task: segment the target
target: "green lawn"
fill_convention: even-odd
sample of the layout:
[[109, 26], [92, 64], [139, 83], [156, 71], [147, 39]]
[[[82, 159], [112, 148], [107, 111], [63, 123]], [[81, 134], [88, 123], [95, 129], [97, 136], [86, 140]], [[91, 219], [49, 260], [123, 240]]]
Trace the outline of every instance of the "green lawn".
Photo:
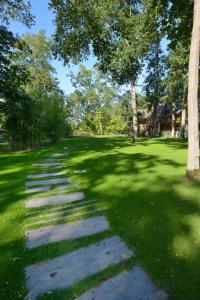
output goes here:
[[[129, 138], [121, 137], [78, 137], [68, 139], [59, 145], [34, 151], [11, 153], [2, 152], [0, 156], [0, 275], [0, 300], [13, 300], [23, 298], [25, 294], [24, 275], [23, 268], [27, 265], [63, 254], [84, 245], [90, 244], [114, 233], [120, 236], [130, 248], [135, 251], [136, 257], [115, 267], [111, 267], [97, 275], [85, 280], [70, 289], [51, 293], [44, 295], [39, 299], [51, 299], [68, 300], [92, 286], [122, 270], [131, 268], [136, 263], [142, 265], [156, 283], [167, 291], [171, 299], [182, 300], [195, 300], [200, 299], [200, 183], [187, 180], [184, 176], [186, 165], [186, 144], [182, 141], [174, 139], [140, 139], [136, 145], [131, 144]], [[86, 238], [78, 239], [74, 241], [64, 241], [30, 250], [25, 250], [23, 230], [26, 223], [24, 203], [25, 197], [23, 193], [26, 174], [32, 170], [31, 164], [49, 153], [61, 150], [68, 145], [70, 151], [67, 159], [69, 176], [76, 182], [81, 182], [80, 190], [84, 190], [87, 199], [97, 199], [96, 207], [110, 207], [105, 211], [113, 230]], [[86, 169], [86, 173], [76, 174], [72, 171]]]

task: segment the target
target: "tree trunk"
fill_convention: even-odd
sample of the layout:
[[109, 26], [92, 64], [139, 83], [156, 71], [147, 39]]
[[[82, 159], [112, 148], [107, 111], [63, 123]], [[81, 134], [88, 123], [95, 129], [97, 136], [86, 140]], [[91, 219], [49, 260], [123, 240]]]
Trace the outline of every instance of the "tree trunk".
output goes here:
[[153, 119], [153, 135], [156, 136], [157, 134], [157, 106], [154, 106], [152, 115]]
[[175, 116], [173, 108], [173, 105], [172, 107], [172, 120], [171, 133], [171, 137], [175, 137]]
[[103, 126], [102, 122], [102, 118], [101, 117], [99, 122], [100, 134], [103, 135], [104, 135]]
[[157, 131], [159, 137], [161, 130], [161, 124], [159, 120], [158, 122]]
[[187, 166], [187, 170], [186, 174], [190, 177], [194, 177], [194, 176], [199, 174], [199, 140], [198, 107], [198, 82], [199, 62], [200, 40], [200, 0], [194, 0], [194, 8], [193, 25], [191, 41], [189, 63], [189, 67], [188, 90], [188, 153]]
[[133, 81], [131, 81], [131, 99], [132, 115], [132, 138], [133, 142], [136, 142], [137, 138], [137, 113], [136, 96], [136, 89], [135, 82]]
[[185, 138], [186, 136], [186, 131], [185, 133], [186, 129], [186, 108], [184, 108], [186, 107], [182, 108], [181, 115], [181, 128], [180, 133], [181, 137]]

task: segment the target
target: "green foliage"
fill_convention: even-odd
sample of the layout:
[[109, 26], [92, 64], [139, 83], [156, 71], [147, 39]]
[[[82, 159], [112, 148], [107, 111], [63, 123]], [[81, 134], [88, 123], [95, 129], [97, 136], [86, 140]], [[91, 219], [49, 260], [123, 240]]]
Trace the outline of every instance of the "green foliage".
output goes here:
[[193, 9], [193, 1], [177, 0], [176, 1], [172, 0], [160, 0], [159, 13], [162, 26], [162, 31], [164, 35], [167, 35], [170, 43], [170, 48], [174, 49], [179, 41], [182, 43], [184, 48], [188, 48], [190, 44], [191, 33], [192, 29]]
[[44, 97], [41, 102], [42, 113], [41, 114], [41, 121], [40, 132], [53, 143], [55, 143], [59, 141], [68, 131], [66, 119], [66, 109], [65, 109], [63, 96], [56, 93], [47, 97], [47, 96]]
[[189, 48], [184, 46], [185, 45], [181, 41], [176, 44], [176, 46], [174, 49], [170, 49], [169, 53], [166, 59], [167, 75], [165, 81], [166, 86], [167, 90], [167, 95], [168, 101], [170, 101], [174, 102], [178, 100], [183, 101], [183, 105], [185, 105], [187, 94], [187, 86], [188, 76], [187, 74], [188, 70], [189, 52]]
[[23, 0], [1, 0], [0, 5], [0, 20], [4, 23], [9, 24], [10, 20], [10, 19], [15, 20], [21, 22], [25, 25], [29, 27], [34, 24], [34, 18], [31, 14], [30, 12], [31, 4], [30, 6], [30, 1], [27, 2]]
[[87, 0], [75, 1], [51, 0], [50, 6], [55, 14], [56, 32], [54, 37], [55, 41], [55, 54], [63, 59], [67, 64], [70, 60], [75, 63], [84, 59], [88, 56], [92, 49], [98, 60], [98, 66], [104, 73], [109, 72], [116, 81], [121, 84], [128, 83], [132, 80], [135, 81], [141, 69], [141, 61], [148, 48], [149, 42], [153, 39], [156, 26], [156, 19], [157, 9], [152, 7], [152, 0], [140, 1], [131, 1], [107, 0], [101, 1]]
[[1, 94], [3, 99], [0, 104], [0, 110], [4, 117], [2, 125], [6, 131], [7, 137], [12, 149], [24, 149], [38, 147], [44, 139], [54, 143], [56, 142], [68, 132], [69, 134], [69, 125], [67, 119], [67, 114], [64, 102], [64, 96], [58, 86], [57, 80], [54, 75], [54, 70], [51, 64], [52, 55], [51, 54], [51, 43], [42, 31], [35, 35], [28, 34], [22, 37], [20, 42], [22, 46], [17, 49], [11, 49], [9, 43], [7, 52], [11, 57], [9, 62], [5, 67], [5, 71], [8, 64], [9, 72], [4, 72], [4, 79], [1, 87]]
[[76, 127], [80, 122], [83, 129], [95, 133], [99, 132], [103, 135], [103, 124], [105, 123], [106, 113], [106, 109], [109, 103], [110, 103], [114, 100], [117, 90], [117, 88], [111, 80], [96, 69], [97, 70], [88, 70], [83, 66], [81, 66], [77, 75], [73, 76], [72, 79], [73, 83], [77, 90], [71, 96], [71, 103], [74, 110], [73, 114], [75, 117], [75, 121]]
[[162, 100], [162, 98], [165, 94], [164, 77], [165, 75], [164, 56], [161, 49], [160, 44], [160, 38], [158, 37], [151, 46], [146, 58], [147, 64], [147, 75], [145, 79], [144, 86], [144, 88], [149, 108], [153, 110], [154, 111], [156, 111], [158, 105]]
[[106, 110], [106, 124], [105, 129], [106, 133], [113, 134], [125, 134], [129, 133], [131, 124], [131, 97], [129, 92], [125, 92], [124, 94], [120, 96], [120, 95], [117, 96], [114, 102], [109, 105]]

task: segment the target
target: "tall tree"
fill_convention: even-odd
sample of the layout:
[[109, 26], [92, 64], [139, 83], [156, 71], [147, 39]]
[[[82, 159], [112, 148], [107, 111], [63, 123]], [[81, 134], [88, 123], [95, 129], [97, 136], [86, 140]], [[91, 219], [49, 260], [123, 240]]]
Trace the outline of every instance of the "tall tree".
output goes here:
[[172, 131], [171, 135], [174, 136], [175, 129], [173, 125], [174, 121], [174, 111], [173, 107], [178, 103], [179, 107], [181, 106], [182, 111], [181, 122], [181, 136], [185, 137], [186, 133], [186, 118], [187, 96], [188, 73], [189, 49], [182, 41], [178, 41], [176, 45], [170, 49], [166, 58], [166, 70], [167, 68], [165, 82], [166, 87], [167, 99], [168, 102], [172, 103]]
[[[34, 18], [30, 12], [30, 3], [23, 0], [1, 0], [0, 3], [0, 50], [1, 48], [0, 55], [0, 93], [1, 97], [5, 97], [5, 93], [14, 92], [11, 85], [9, 89], [8, 81], [13, 82], [10, 80], [15, 72], [14, 80], [16, 81], [16, 77], [22, 72], [23, 72], [24, 66], [16, 65], [16, 63], [13, 67], [12, 61], [16, 51], [23, 48], [24, 45], [19, 37], [14, 35], [8, 28], [10, 20], [16, 20], [21, 22], [29, 28], [34, 22]], [[21, 81], [20, 77], [18, 81]]]
[[81, 66], [78, 73], [72, 76], [72, 80], [74, 85], [79, 93], [79, 101], [81, 102], [82, 112], [82, 119], [86, 124], [88, 128], [95, 132], [99, 128], [98, 132], [102, 135], [104, 134], [104, 121], [105, 109], [108, 103], [112, 101], [115, 96], [116, 90], [117, 88], [114, 89], [112, 86], [113, 84], [109, 78], [109, 77], [104, 75], [96, 69], [90, 70], [87, 69], [83, 66]]
[[144, 89], [146, 94], [146, 100], [147, 98], [149, 108], [152, 112], [153, 130], [154, 134], [157, 134], [159, 130], [157, 124], [157, 111], [158, 105], [162, 100], [162, 98], [165, 94], [164, 82], [163, 81], [165, 75], [164, 62], [164, 57], [160, 44], [160, 37], [158, 33], [158, 36], [152, 44], [149, 50], [146, 58], [147, 66], [146, 71], [147, 69], [147, 75], [145, 79], [144, 85]]
[[200, 41], [200, 0], [194, 0], [194, 6], [193, 23], [191, 41], [189, 61], [189, 65], [188, 78], [189, 78], [188, 85], [188, 151], [187, 170], [187, 174], [190, 178], [196, 175], [199, 175], [199, 127], [198, 104], [198, 96], [199, 74], [199, 63]]
[[150, 41], [153, 37], [156, 25], [155, 18], [157, 9], [153, 9], [151, 0], [136, 1], [104, 0], [99, 1], [89, 0], [68, 1], [60, 0], [51, 0], [50, 5], [56, 16], [55, 21], [56, 25], [55, 44], [55, 53], [67, 63], [71, 60], [74, 63], [86, 58], [92, 50], [98, 61], [99, 68], [104, 72], [109, 72], [116, 81], [120, 84], [131, 84], [132, 106], [132, 117], [133, 121], [132, 132], [133, 141], [137, 139], [137, 119], [136, 96], [136, 82], [142, 66], [141, 62], [147, 50]]

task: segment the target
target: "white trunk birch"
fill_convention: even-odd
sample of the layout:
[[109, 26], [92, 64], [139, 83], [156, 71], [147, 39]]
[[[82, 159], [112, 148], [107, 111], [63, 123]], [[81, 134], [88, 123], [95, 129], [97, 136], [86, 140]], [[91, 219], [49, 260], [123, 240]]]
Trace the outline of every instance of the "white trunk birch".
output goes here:
[[190, 50], [189, 62], [188, 95], [188, 149], [187, 170], [187, 174], [189, 177], [193, 177], [199, 173], [199, 136], [198, 105], [198, 83], [199, 63], [200, 41], [200, 0], [194, 0], [194, 7], [193, 24], [191, 41]]

